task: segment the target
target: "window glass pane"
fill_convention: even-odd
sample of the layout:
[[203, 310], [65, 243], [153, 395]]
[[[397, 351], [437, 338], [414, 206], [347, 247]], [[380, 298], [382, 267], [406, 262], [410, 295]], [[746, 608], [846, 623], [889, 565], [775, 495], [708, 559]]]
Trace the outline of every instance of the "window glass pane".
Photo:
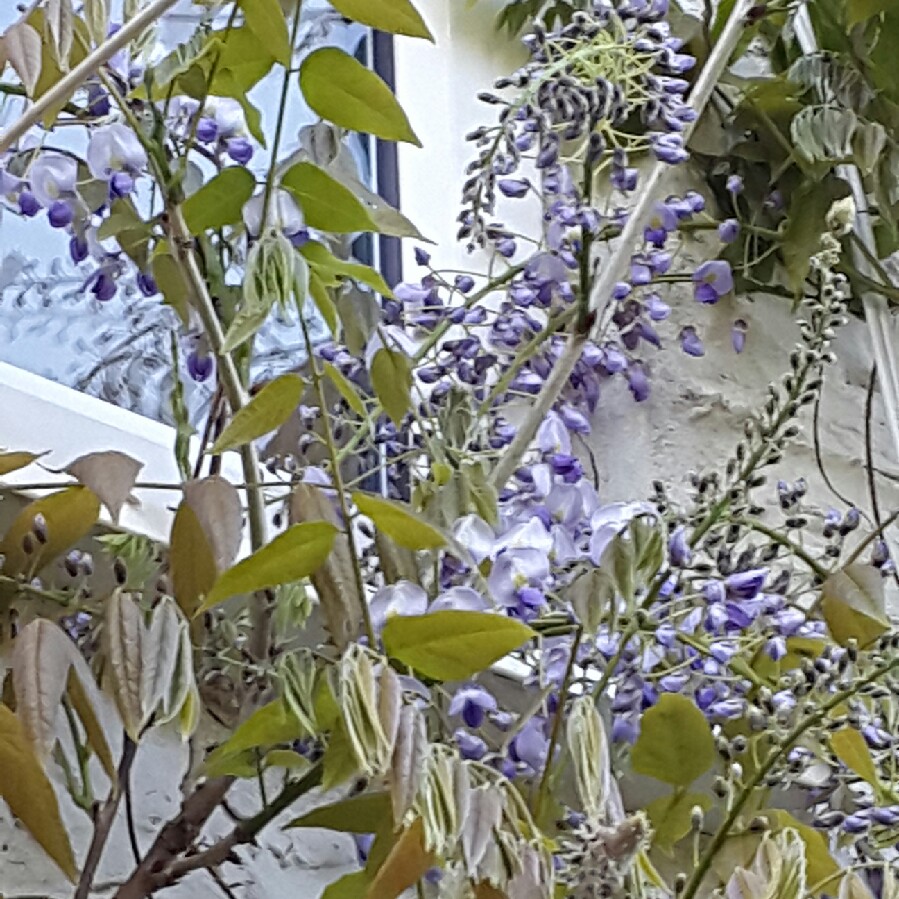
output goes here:
[[[97, 265], [73, 262], [69, 250], [70, 235], [49, 225], [45, 213], [24, 219], [13, 196], [0, 202], [0, 359], [147, 416], [170, 423], [172, 336], [176, 332], [187, 403], [194, 424], [201, 419], [215, 386], [212, 378], [199, 382], [188, 375], [184, 362], [197, 336], [182, 331], [172, 310], [163, 304], [160, 296], [144, 297], [130, 265], [128, 274], [117, 278], [116, 297], [100, 302], [89, 289], [88, 279]], [[338, 46], [365, 61], [371, 56], [368, 30], [345, 20], [323, 0], [304, 0], [301, 36], [303, 54], [323, 45]], [[261, 380], [300, 366], [306, 358], [296, 321], [276, 315], [267, 323], [256, 342], [252, 379]], [[153, 58], [160, 58], [190, 36], [206, 12], [185, 1], [162, 21]], [[283, 70], [279, 66], [250, 92], [249, 99], [260, 111], [269, 147], [277, 116]], [[84, 155], [87, 137], [85, 128], [72, 124], [50, 135], [35, 129], [31, 143]], [[317, 120], [293, 88], [286, 115], [282, 152], [298, 146], [299, 129]], [[349, 144], [362, 181], [372, 184], [368, 139], [353, 135]], [[341, 252], [372, 263], [373, 242], [365, 237], [354, 240], [347, 238]], [[23, 107], [19, 98], [1, 97], [0, 124], [11, 122]], [[248, 167], [262, 180], [269, 164], [267, 151], [257, 146]], [[0, 4], [0, 31], [18, 16], [13, 4]], [[316, 317], [312, 331], [318, 341], [329, 337], [323, 322]], [[137, 195], [138, 206], [148, 215], [151, 202], [148, 191]]]

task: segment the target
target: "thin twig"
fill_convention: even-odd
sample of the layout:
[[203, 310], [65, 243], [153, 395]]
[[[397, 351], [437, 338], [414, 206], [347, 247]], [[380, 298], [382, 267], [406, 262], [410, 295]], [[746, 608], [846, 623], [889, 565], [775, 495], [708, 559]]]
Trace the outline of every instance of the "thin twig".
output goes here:
[[88, 899], [96, 872], [111, 831], [121, 799], [127, 790], [131, 770], [138, 746], [125, 734], [122, 756], [118, 769], [116, 781], [112, 784], [109, 796], [97, 812], [92, 839], [73, 899]]

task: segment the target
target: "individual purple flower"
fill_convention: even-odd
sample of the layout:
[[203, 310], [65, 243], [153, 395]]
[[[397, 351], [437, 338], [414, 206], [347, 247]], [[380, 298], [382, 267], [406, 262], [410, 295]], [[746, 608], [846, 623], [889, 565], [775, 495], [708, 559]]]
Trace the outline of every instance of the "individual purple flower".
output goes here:
[[513, 740], [510, 746], [510, 755], [514, 761], [523, 764], [534, 773], [542, 772], [547, 759], [549, 744], [545, 731], [544, 722], [540, 719], [535, 717], [528, 720]]
[[366, 864], [375, 839], [374, 833], [362, 834], [355, 833], [353, 837], [355, 843], [359, 865], [363, 868]]
[[[120, 179], [118, 186], [122, 189], [134, 184], [130, 177], [140, 173], [147, 166], [147, 155], [134, 132], [124, 124], [113, 123], [96, 129], [92, 132], [86, 154], [86, 160], [91, 174], [97, 179], [109, 182], [119, 173], [128, 176], [128, 183]], [[122, 194], [130, 193], [130, 188]]]
[[674, 531], [669, 540], [668, 549], [670, 562], [673, 566], [682, 568], [688, 566], [692, 558], [692, 551], [687, 539], [685, 527], [681, 526]]
[[159, 293], [159, 288], [152, 274], [145, 272], [141, 272], [137, 275], [136, 282], [138, 287], [142, 294], [147, 297], [151, 297]]
[[616, 743], [626, 743], [632, 745], [636, 742], [640, 732], [640, 723], [638, 714], [634, 713], [629, 715], [616, 715], [613, 721], [611, 736], [612, 741]]
[[706, 304], [712, 304], [717, 303], [719, 299], [733, 290], [734, 284], [732, 270], [730, 264], [724, 260], [710, 260], [700, 265], [693, 274], [694, 290], [694, 296], [697, 301]]
[[778, 661], [787, 655], [787, 647], [785, 637], [777, 635], [768, 639], [765, 644], [765, 652], [773, 661]]
[[69, 251], [70, 257], [75, 264], [83, 262], [89, 256], [89, 248], [88, 243], [83, 237], [73, 236], [69, 242]]
[[747, 600], [754, 599], [760, 592], [768, 575], [768, 569], [758, 568], [733, 574], [726, 578], [724, 583], [728, 597], [732, 599], [742, 599]]
[[431, 260], [430, 254], [422, 248], [416, 247], [413, 251], [415, 261], [417, 265], [424, 267], [429, 265]]
[[254, 148], [247, 138], [243, 137], [235, 137], [229, 139], [225, 142], [226, 152], [231, 159], [241, 165], [247, 165], [253, 157], [254, 152]]
[[187, 369], [189, 374], [194, 381], [201, 382], [207, 380], [212, 373], [214, 366], [213, 358], [209, 355], [201, 354], [195, 350], [187, 356]]
[[198, 122], [196, 132], [196, 137], [201, 143], [208, 144], [215, 142], [218, 138], [219, 132], [218, 126], [214, 119], [207, 116], [202, 116]]
[[488, 747], [485, 741], [476, 735], [471, 734], [467, 731], [463, 729], [457, 729], [454, 734], [454, 739], [462, 758], [474, 761], [480, 761], [487, 753]]
[[448, 712], [451, 716], [460, 715], [467, 726], [473, 729], [480, 728], [488, 712], [495, 712], [498, 708], [496, 700], [487, 690], [478, 685], [471, 684], [457, 689], [449, 705]]
[[693, 357], [700, 357], [704, 356], [705, 352], [703, 343], [694, 326], [686, 326], [681, 329], [679, 336], [679, 340], [682, 350], [687, 354]]
[[745, 346], [746, 338], [748, 330], [748, 323], [743, 319], [736, 319], [733, 324], [731, 334], [732, 345], [735, 353], [742, 353]]
[[671, 312], [671, 308], [668, 304], [664, 302], [658, 294], [653, 293], [644, 298], [644, 307], [651, 320], [657, 322], [667, 319]]
[[99, 270], [94, 278], [90, 289], [98, 301], [105, 302], [110, 300], [115, 296], [117, 289], [115, 281], [109, 273], [103, 270]]
[[18, 201], [19, 209], [22, 214], [27, 217], [33, 217], [40, 211], [41, 205], [35, 196], [29, 191], [24, 190], [19, 194]]
[[678, 226], [678, 218], [676, 212], [667, 203], [657, 203], [644, 232], [644, 239], [658, 248], [664, 246], [669, 234], [676, 230]]
[[62, 200], [56, 200], [50, 206], [48, 210], [48, 220], [51, 226], [58, 229], [64, 228], [71, 224], [74, 219], [74, 214], [70, 204]]
[[406, 580], [400, 580], [394, 584], [382, 587], [374, 594], [369, 605], [369, 611], [373, 628], [377, 632], [381, 631], [389, 617], [393, 615], [418, 615], [423, 614], [427, 611], [428, 603], [427, 593], [418, 585]]
[[[461, 293], [466, 294], [472, 290], [475, 284], [474, 279], [468, 275], [460, 275], [455, 278], [454, 283], [455, 288]], [[484, 312], [485, 310], [479, 308], [478, 312]]]
[[728, 192], [735, 196], [741, 193], [744, 188], [744, 183], [742, 177], [736, 174], [731, 174], [727, 179], [726, 184], [726, 188]]
[[671, 165], [675, 165], [685, 161], [689, 156], [684, 146], [683, 138], [680, 134], [663, 133], [654, 138], [652, 144], [653, 151], [659, 160]]
[[504, 195], [509, 198], [522, 198], [526, 196], [530, 188], [529, 182], [525, 179], [512, 179], [507, 178], [498, 180], [497, 186]]
[[718, 227], [718, 234], [719, 238], [723, 243], [728, 244], [733, 243], [738, 237], [740, 233], [740, 224], [735, 218], [730, 218], [720, 223]]
[[630, 192], [636, 189], [638, 181], [638, 169], [613, 165], [611, 170], [610, 181], [613, 187], [617, 190], [624, 192]]
[[60, 199], [70, 200], [76, 198], [78, 171], [76, 161], [72, 158], [59, 153], [43, 152], [36, 159], [29, 172], [29, 179], [31, 191], [42, 207], [47, 208]]
[[628, 383], [628, 387], [636, 402], [642, 402], [648, 399], [650, 392], [649, 380], [647, 376], [646, 370], [642, 363], [635, 362], [628, 365], [626, 372], [626, 376]]

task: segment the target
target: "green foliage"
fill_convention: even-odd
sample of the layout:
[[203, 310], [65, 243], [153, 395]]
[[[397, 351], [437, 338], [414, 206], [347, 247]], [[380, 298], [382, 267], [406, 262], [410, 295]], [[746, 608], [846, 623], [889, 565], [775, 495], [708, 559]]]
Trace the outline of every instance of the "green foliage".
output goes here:
[[286, 421], [297, 408], [307, 384], [298, 374], [285, 374], [266, 384], [252, 400], [242, 409], [237, 412], [228, 425], [209, 450], [209, 454], [217, 454], [246, 444], [274, 430]]
[[248, 169], [238, 166], [233, 166], [224, 169], [188, 198], [182, 206], [182, 211], [189, 230], [191, 234], [200, 234], [210, 229], [218, 229], [241, 222], [242, 208], [253, 194], [256, 184], [255, 179]]
[[392, 615], [384, 626], [383, 639], [385, 649], [391, 657], [402, 663], [410, 666], [424, 676], [441, 681], [455, 681], [462, 680], [487, 669], [494, 663], [535, 637], [534, 631], [519, 621], [490, 613], [448, 610], [417, 616]]
[[716, 757], [714, 741], [710, 727], [702, 713], [690, 699], [679, 694], [667, 693], [661, 696], [657, 704], [645, 712], [641, 720], [640, 734], [631, 752], [631, 767], [637, 773], [649, 776], [678, 787], [687, 787], [712, 767]]
[[244, 594], [304, 579], [313, 574], [325, 561], [330, 553], [338, 529], [326, 521], [293, 525], [252, 555], [224, 573], [220, 576], [199, 608], [198, 613], [210, 608], [237, 594]]
[[391, 812], [390, 797], [388, 793], [371, 793], [360, 796], [349, 798], [333, 804], [318, 808], [292, 821], [287, 826], [293, 828], [303, 828], [314, 827], [338, 831], [364, 834], [376, 832]]
[[290, 66], [292, 51], [287, 25], [278, 0], [239, 0], [246, 26], [254, 35], [262, 46], [266, 47], [277, 62], [284, 66]]
[[381, 79], [349, 55], [336, 48], [323, 48], [313, 52], [303, 61], [300, 71], [300, 84], [305, 100], [316, 113], [333, 123], [352, 130], [371, 134], [386, 140], [406, 142], [422, 146], [412, 130], [406, 115], [388, 87]]
[[333, 0], [332, 4], [337, 11], [347, 17], [381, 31], [426, 39], [433, 41], [433, 36], [421, 16], [409, 0]]
[[393, 421], [399, 426], [411, 408], [411, 390], [413, 377], [410, 360], [406, 355], [398, 350], [382, 347], [375, 354], [371, 363], [370, 374], [374, 390], [384, 409]]
[[679, 789], [668, 795], [659, 798], [647, 805], [647, 811], [653, 830], [653, 845], [669, 854], [674, 846], [691, 831], [693, 810], [698, 806], [704, 813], [712, 806], [711, 798], [706, 794], [684, 791]]
[[856, 729], [849, 727], [845, 727], [832, 734], [830, 738], [830, 748], [839, 760], [843, 762], [846, 766], [873, 787], [877, 794], [882, 793], [882, 786], [869, 748], [862, 734]]
[[889, 622], [885, 612], [885, 601], [883, 581], [878, 571], [870, 566], [856, 563], [848, 566], [830, 576], [822, 588], [822, 611], [831, 635], [838, 643], [845, 645], [852, 639], [860, 645], [865, 647], [889, 628]]
[[415, 513], [409, 506], [375, 495], [357, 492], [352, 494], [352, 499], [362, 514], [372, 519], [376, 527], [384, 533], [400, 546], [413, 550], [438, 549], [446, 544], [446, 537]]
[[363, 205], [352, 192], [321, 168], [309, 162], [301, 162], [291, 167], [281, 179], [282, 185], [294, 195], [302, 208], [307, 225], [334, 233], [347, 233], [379, 230]]

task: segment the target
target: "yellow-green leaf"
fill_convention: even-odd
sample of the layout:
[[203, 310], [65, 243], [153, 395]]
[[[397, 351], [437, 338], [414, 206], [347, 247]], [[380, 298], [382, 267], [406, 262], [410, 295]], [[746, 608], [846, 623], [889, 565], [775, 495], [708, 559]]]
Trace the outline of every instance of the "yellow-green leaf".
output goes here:
[[[88, 534], [96, 523], [100, 513], [100, 502], [95, 493], [83, 486], [73, 486], [39, 499], [25, 507], [19, 514], [0, 543], [0, 554], [4, 556], [3, 573], [13, 576], [27, 572], [37, 572]], [[39, 514], [44, 518], [46, 542], [40, 543], [34, 534], [34, 521]], [[25, 547], [26, 542], [33, 551], [26, 554]]]
[[385, 82], [343, 50], [327, 47], [315, 51], [304, 60], [300, 70], [300, 85], [304, 98], [312, 110], [322, 117], [344, 128], [374, 135], [385, 140], [408, 142], [421, 147], [403, 110]]
[[365, 869], [347, 874], [330, 884], [322, 894], [320, 899], [358, 899], [365, 895], [365, 891], [370, 881], [370, 875]]
[[376, 352], [372, 361], [370, 373], [373, 387], [383, 407], [392, 420], [399, 426], [411, 407], [411, 397], [412, 375], [410, 359], [401, 352], [385, 348], [381, 348]]
[[250, 171], [242, 166], [231, 166], [223, 170], [194, 193], [182, 204], [182, 211], [190, 234], [199, 235], [209, 229], [218, 229], [241, 221], [243, 206], [251, 197], [256, 185], [255, 179]]
[[422, 818], [418, 818], [406, 829], [395, 843], [383, 864], [379, 869], [365, 895], [365, 899], [396, 899], [406, 890], [416, 884], [419, 880], [434, 863], [434, 854], [425, 848]]
[[268, 383], [244, 408], [240, 409], [208, 452], [212, 454], [217, 454], [246, 444], [281, 426], [297, 408], [306, 385], [303, 379], [298, 375], [289, 373], [281, 376]]
[[661, 696], [657, 704], [645, 712], [641, 720], [640, 734], [631, 752], [631, 766], [634, 771], [676, 786], [687, 786], [712, 767], [716, 757], [713, 735], [706, 719], [693, 702], [680, 694], [666, 693]]
[[185, 326], [189, 321], [189, 287], [174, 256], [166, 250], [159, 252], [159, 246], [152, 259], [151, 266], [154, 279], [167, 304], [173, 308]]
[[319, 167], [309, 162], [300, 162], [290, 168], [281, 179], [281, 185], [293, 195], [301, 207], [307, 224], [314, 228], [333, 233], [352, 233], [378, 230], [364, 206], [349, 189], [345, 187]]
[[647, 806], [646, 811], [652, 825], [653, 833], [653, 845], [668, 853], [674, 846], [679, 841], [690, 832], [692, 825], [692, 810], [698, 805], [704, 812], [711, 806], [711, 798], [701, 793], [675, 791], [671, 794], [655, 800]]
[[247, 750], [284, 743], [289, 743], [306, 736], [303, 728], [282, 699], [279, 698], [258, 709], [238, 727], [228, 740], [216, 748], [207, 758], [204, 767], [209, 776], [217, 776], [229, 762]]
[[366, 417], [366, 410], [364, 402], [358, 392], [344, 375], [330, 363], [326, 362], [323, 368], [323, 372], [332, 382], [338, 391], [353, 411], [362, 417]]
[[327, 287], [318, 274], [310, 269], [308, 289], [317, 309], [322, 316], [331, 334], [336, 336], [339, 332], [339, 324], [336, 306]]
[[822, 612], [831, 635], [839, 643], [844, 645], [852, 638], [863, 646], [869, 644], [888, 629], [889, 623], [885, 613], [885, 602], [883, 581], [879, 572], [872, 566], [856, 562], [831, 575], [822, 586]]
[[344, 725], [342, 719], [338, 719], [329, 737], [328, 744], [323, 760], [322, 788], [327, 791], [346, 782], [359, 771], [359, 765]]
[[357, 492], [352, 494], [352, 499], [362, 514], [372, 519], [376, 527], [383, 532], [399, 545], [412, 550], [427, 550], [442, 547], [446, 542], [444, 535], [415, 513], [410, 506], [375, 495]]
[[433, 36], [415, 7], [407, 0], [331, 0], [331, 5], [344, 16], [381, 31], [413, 37], [418, 37], [433, 41]]
[[879, 792], [883, 789], [870, 751], [861, 733], [853, 728], [845, 727], [832, 734], [830, 738], [830, 746], [837, 758], [841, 761], [851, 770], [862, 778]]
[[340, 279], [344, 277], [368, 286], [383, 296], [390, 298], [394, 295], [381, 275], [376, 270], [369, 266], [340, 259], [335, 256], [322, 244], [316, 241], [310, 241], [302, 246], [300, 251], [309, 264], [310, 270], [316, 273], [327, 286], [335, 286], [340, 283]]
[[240, 0], [240, 5], [243, 12], [246, 25], [259, 41], [268, 51], [275, 60], [285, 66], [290, 66], [292, 51], [289, 34], [284, 14], [278, 0]]
[[294, 525], [255, 553], [224, 573], [215, 584], [198, 611], [202, 612], [235, 595], [247, 593], [304, 579], [314, 573], [326, 561], [338, 531], [332, 524], [325, 522], [314, 522]]
[[366, 834], [376, 832], [391, 813], [390, 796], [386, 793], [373, 793], [350, 798], [330, 805], [318, 808], [290, 822], [286, 826], [292, 828], [314, 827], [343, 832]]
[[176, 512], [171, 529], [169, 558], [174, 596], [183, 613], [190, 617], [195, 614], [201, 598], [209, 593], [219, 575], [211, 546], [197, 515], [187, 500], [183, 500]]
[[56, 795], [48, 778], [32, 750], [17, 718], [5, 705], [0, 705], [0, 794], [12, 812], [71, 881], [75, 880], [77, 873], [71, 845], [61, 818]]
[[21, 452], [12, 452], [0, 453], [0, 476], [8, 474], [25, 467], [34, 462], [44, 454], [38, 454], [19, 451]]
[[383, 629], [383, 640], [386, 651], [393, 658], [412, 667], [427, 677], [443, 681], [462, 680], [487, 669], [494, 663], [533, 638], [535, 634], [533, 630], [519, 621], [502, 615], [481, 612], [446, 610], [418, 616], [393, 615], [389, 617]]

